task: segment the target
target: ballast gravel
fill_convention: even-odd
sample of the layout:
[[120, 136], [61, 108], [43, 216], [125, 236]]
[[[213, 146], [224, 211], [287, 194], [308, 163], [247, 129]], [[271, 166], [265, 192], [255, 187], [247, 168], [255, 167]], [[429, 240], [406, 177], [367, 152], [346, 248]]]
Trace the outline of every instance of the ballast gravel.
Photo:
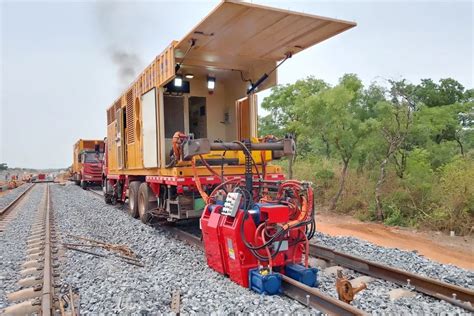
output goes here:
[[[45, 192], [45, 185], [39, 184], [29, 192], [27, 197], [18, 204], [18, 209], [16, 217], [9, 222], [4, 232], [0, 234], [0, 310], [12, 304], [6, 299], [6, 294], [19, 290], [21, 288], [16, 284], [21, 278], [20, 274], [21, 266], [25, 261], [26, 255], [26, 241], [30, 233], [30, 230], [36, 211], [41, 204], [40, 204]], [[5, 198], [1, 196], [0, 200]]]
[[100, 199], [72, 184], [64, 186], [53, 185], [51, 189], [57, 229], [61, 234], [61, 241], [77, 241], [65, 234], [77, 235], [110, 243], [128, 245], [134, 252], [142, 257], [141, 261], [146, 267], [139, 267], [125, 263], [117, 258], [104, 258], [69, 250], [65, 252], [65, 257], [60, 265], [62, 281], [79, 290], [81, 313], [171, 313], [171, 293], [178, 289], [181, 293], [181, 313], [186, 314], [216, 314], [242, 313], [307, 314], [316, 312], [288, 298], [280, 296], [261, 296], [232, 282], [227, 278], [208, 268], [202, 251], [178, 241], [163, 230], [145, 225], [118, 208], [104, 204]]
[[29, 188], [29, 187], [34, 184], [28, 183], [26, 183], [18, 187], [8, 191], [6, 194], [0, 197], [0, 210], [6, 207], [12, 202], [21, 194]]
[[379, 246], [351, 237], [333, 237], [318, 232], [314, 241], [323, 246], [345, 253], [364, 258], [400, 269], [443, 281], [444, 282], [467, 288], [474, 289], [474, 271], [463, 269], [453, 265], [442, 264], [431, 260], [419, 254], [415, 251], [406, 251], [395, 248], [387, 248]]
[[[414, 252], [406, 251], [394, 248], [385, 248], [351, 237], [335, 237], [317, 233], [312, 242], [338, 251], [384, 264], [407, 271], [426, 276], [463, 287], [472, 289], [474, 285], [474, 272], [451, 265], [441, 264], [428, 259]], [[404, 287], [380, 279], [376, 279], [367, 285], [367, 289], [358, 293], [352, 304], [359, 308], [374, 314], [434, 315], [445, 314], [470, 315], [466, 310], [414, 291], [414, 297], [404, 297], [391, 302], [389, 295], [390, 290], [402, 288], [409, 291], [413, 289], [408, 285]], [[335, 288], [335, 277], [320, 273], [321, 290], [337, 298]], [[362, 275], [350, 270], [342, 270], [351, 279]]]
[[[150, 227], [131, 217], [119, 207], [106, 205], [100, 198], [71, 184], [61, 185], [51, 185], [51, 198], [60, 242], [83, 242], [67, 235], [76, 235], [116, 244], [126, 244], [140, 257], [145, 267], [130, 265], [113, 256], [104, 258], [69, 250], [65, 251], [60, 261], [61, 281], [79, 290], [81, 314], [116, 313], [171, 313], [171, 295], [174, 290], [181, 291], [181, 313], [186, 314], [208, 314], [219, 315], [232, 313], [285, 314], [314, 314], [318, 312], [285, 297], [275, 296], [261, 296], [232, 282], [227, 278], [208, 268], [202, 251], [176, 240], [163, 229]], [[320, 245], [462, 286], [474, 288], [474, 272], [431, 261], [413, 252], [380, 247], [351, 237], [333, 237], [318, 233], [315, 239]], [[44, 189], [39, 184], [22, 203], [21, 209], [0, 238], [0, 309], [8, 305], [4, 294], [20, 289], [15, 283], [20, 279], [19, 268], [25, 257], [26, 243], [32, 220], [32, 214], [40, 204]], [[374, 315], [425, 314], [449, 314], [468, 315], [466, 311], [449, 304], [418, 293], [413, 297], [390, 301], [388, 292], [400, 286], [381, 280], [374, 280], [368, 284], [368, 288], [356, 295], [353, 305]], [[336, 298], [335, 275], [327, 275], [319, 271], [320, 290]], [[351, 278], [361, 276], [354, 271], [343, 270]], [[86, 249], [106, 255], [110, 253], [96, 249]]]

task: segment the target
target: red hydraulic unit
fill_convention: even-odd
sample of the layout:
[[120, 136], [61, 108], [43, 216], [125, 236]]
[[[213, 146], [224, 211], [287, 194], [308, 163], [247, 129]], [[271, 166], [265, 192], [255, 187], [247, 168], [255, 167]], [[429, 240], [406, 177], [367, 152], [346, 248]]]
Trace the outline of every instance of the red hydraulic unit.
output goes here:
[[[271, 295], [281, 293], [281, 273], [312, 287], [317, 286], [317, 269], [308, 266], [309, 242], [315, 232], [312, 183], [291, 180], [277, 181], [264, 180], [262, 176], [257, 179], [253, 178], [251, 172], [253, 167], [250, 157], [252, 147], [241, 143], [244, 151], [249, 158], [245, 180], [235, 179], [224, 182], [213, 190], [209, 195], [201, 189], [200, 192], [207, 204], [200, 221], [208, 265], [216, 271], [226, 275], [236, 283], [260, 293]], [[272, 143], [272, 150], [284, 150], [284, 148], [276, 148]], [[199, 178], [195, 177], [199, 189]], [[294, 146], [287, 147], [294, 150]]]

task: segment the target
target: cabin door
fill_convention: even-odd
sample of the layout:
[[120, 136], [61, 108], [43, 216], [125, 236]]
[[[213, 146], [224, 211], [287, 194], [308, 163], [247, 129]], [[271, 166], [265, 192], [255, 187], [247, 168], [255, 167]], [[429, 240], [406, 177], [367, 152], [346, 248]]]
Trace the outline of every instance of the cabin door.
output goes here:
[[252, 95], [236, 101], [236, 112], [237, 134], [237, 140], [251, 139], [252, 137], [256, 137], [257, 133], [257, 95]]
[[125, 135], [124, 130], [123, 108], [119, 108], [116, 113], [117, 126], [116, 133], [116, 138], [117, 158], [118, 169], [123, 169], [124, 167], [124, 140], [123, 136]]

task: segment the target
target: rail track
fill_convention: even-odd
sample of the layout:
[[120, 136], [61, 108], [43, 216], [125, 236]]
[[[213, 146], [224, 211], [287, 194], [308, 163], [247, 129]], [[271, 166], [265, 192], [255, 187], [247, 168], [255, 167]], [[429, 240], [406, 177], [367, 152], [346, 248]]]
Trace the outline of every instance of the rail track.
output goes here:
[[447, 283], [398, 269], [346, 254], [338, 252], [328, 248], [312, 244], [310, 247], [310, 255], [330, 262], [337, 265], [356, 271], [362, 274], [381, 279], [403, 286], [410, 287], [416, 291], [450, 303], [465, 309], [470, 312], [474, 312], [474, 291], [469, 289]]
[[[333, 315], [368, 315], [365, 311], [359, 309], [349, 304], [345, 303], [323, 293], [315, 288], [309, 287], [299, 282], [282, 275], [283, 293], [287, 296], [298, 301], [304, 305], [313, 307], [314, 308], [325, 313]], [[190, 244], [202, 249], [203, 245], [199, 237], [190, 233], [181, 230], [175, 227], [163, 226], [166, 229], [179, 239]]]
[[57, 241], [54, 220], [54, 216], [51, 201], [49, 184], [44, 184], [45, 188], [44, 196], [35, 214], [29, 237], [26, 242], [27, 244], [27, 254], [25, 261], [22, 265], [20, 274], [23, 278], [16, 283], [23, 288], [7, 295], [8, 300], [13, 304], [4, 309], [0, 314], [11, 315], [39, 314], [44, 315], [67, 315], [76, 315], [74, 299], [74, 295], [71, 287], [66, 288], [69, 292], [65, 293], [65, 288], [58, 289], [57, 283], [59, 274], [57, 259]]
[[23, 192], [16, 198], [5, 207], [4, 208], [0, 210], [0, 232], [4, 231], [8, 223], [16, 216], [16, 212], [13, 211], [17, 208], [16, 207], [27, 195], [36, 184], [33, 184]]
[[[466, 310], [470, 312], [474, 312], [474, 291], [426, 277], [391, 267], [346, 254], [338, 252], [328, 248], [316, 245], [310, 245], [310, 256], [328, 261], [332, 264], [356, 271], [362, 274], [394, 283], [402, 286], [409, 287], [416, 291], [450, 303]], [[364, 315], [367, 313], [352, 306], [327, 295], [314, 288], [308, 287], [290, 278], [283, 276], [283, 281], [284, 294], [296, 300], [305, 305], [313, 307], [325, 313], [337, 315]], [[201, 248], [203, 247], [200, 237], [175, 227], [163, 226], [179, 239], [190, 244]]]
[[86, 190], [94, 194], [103, 198], [104, 196], [103, 192], [101, 191], [103, 190], [96, 190], [89, 188]]

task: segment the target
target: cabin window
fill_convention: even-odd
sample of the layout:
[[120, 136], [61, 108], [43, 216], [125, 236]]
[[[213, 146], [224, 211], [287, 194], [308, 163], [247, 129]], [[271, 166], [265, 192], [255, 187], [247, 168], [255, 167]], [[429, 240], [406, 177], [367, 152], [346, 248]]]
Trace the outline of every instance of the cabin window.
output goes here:
[[176, 131], [185, 132], [184, 123], [184, 97], [180, 96], [164, 96], [164, 116], [165, 134], [165, 138], [171, 139]]
[[207, 138], [207, 128], [206, 105], [206, 97], [189, 97], [189, 132], [193, 134], [195, 138]]

